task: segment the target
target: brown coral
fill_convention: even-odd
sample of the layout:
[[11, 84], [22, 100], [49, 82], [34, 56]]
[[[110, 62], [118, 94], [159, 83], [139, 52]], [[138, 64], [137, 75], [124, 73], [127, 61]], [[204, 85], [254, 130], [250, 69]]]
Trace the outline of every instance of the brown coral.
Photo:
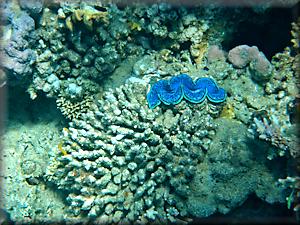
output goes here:
[[86, 6], [80, 9], [75, 9], [70, 16], [66, 18], [66, 24], [67, 28], [71, 31], [73, 31], [74, 27], [73, 23], [81, 22], [82, 21], [90, 31], [91, 29], [92, 31], [93, 27], [94, 21], [101, 21], [107, 24], [108, 24], [108, 13], [104, 7], [105, 11], [101, 11], [94, 8], [90, 6]]
[[56, 101], [57, 105], [57, 106], [65, 117], [71, 120], [76, 119], [74, 118], [79, 119], [83, 113], [87, 113], [90, 110], [93, 103], [93, 98], [90, 96], [85, 96], [82, 101], [72, 101], [72, 99], [68, 99], [60, 95]]

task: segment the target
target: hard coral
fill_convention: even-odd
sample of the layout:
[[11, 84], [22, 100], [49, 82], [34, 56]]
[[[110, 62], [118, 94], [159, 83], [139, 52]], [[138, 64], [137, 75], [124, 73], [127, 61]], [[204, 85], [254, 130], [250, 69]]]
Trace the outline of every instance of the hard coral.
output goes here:
[[31, 75], [32, 71], [32, 65], [36, 59], [36, 52], [30, 49], [28, 40], [31, 38], [35, 25], [34, 19], [30, 17], [27, 13], [23, 11], [19, 11], [18, 5], [14, 2], [7, 2], [0, 5], [0, 7], [5, 7], [1, 12], [8, 15], [6, 26], [3, 26], [4, 35], [1, 39], [0, 52], [0, 65], [8, 76], [12, 74], [18, 79], [16, 80], [21, 80], [20, 77], [25, 78], [24, 80], [28, 79], [27, 75]]
[[[148, 108], [145, 96], [146, 90], [146, 82], [139, 80], [139, 83], [131, 82], [116, 89], [106, 92], [101, 100], [88, 112], [82, 115], [82, 119], [75, 119], [70, 123], [69, 132], [64, 132], [65, 137], [63, 149], [67, 151], [67, 155], [58, 157], [59, 162], [54, 161], [48, 172], [48, 179], [57, 184], [60, 189], [66, 190], [70, 193], [67, 199], [71, 207], [71, 212], [76, 216], [84, 214], [101, 222], [107, 223], [128, 222], [135, 222], [146, 223], [150, 221], [176, 221], [176, 218], [185, 218], [188, 214], [185, 205], [185, 201], [189, 193], [189, 183], [195, 173], [195, 167], [202, 155], [202, 149], [207, 149], [210, 142], [209, 133], [215, 129], [213, 122], [214, 114], [204, 108], [211, 104], [195, 105], [191, 106], [184, 102], [171, 109], [158, 108], [152, 111]], [[218, 114], [218, 108], [213, 111]]]
[[36, 14], [41, 12], [43, 8], [44, 1], [36, 0], [19, 0], [20, 7], [25, 10], [27, 11], [31, 14]]
[[60, 110], [64, 116], [70, 120], [75, 119], [80, 119], [83, 114], [88, 112], [90, 110], [93, 103], [93, 100], [91, 96], [86, 96], [81, 100], [80, 101], [76, 99], [76, 100], [69, 99], [61, 96], [60, 95], [56, 101], [57, 105], [57, 106]]
[[268, 81], [271, 77], [272, 76], [273, 68], [271, 64], [262, 52], [260, 52], [256, 46], [240, 45], [230, 50], [228, 54], [228, 59], [235, 67], [239, 68], [243, 68], [249, 65], [249, 71], [252, 79], [253, 79], [258, 82], [264, 82]]
[[255, 193], [257, 197], [270, 203], [279, 202], [284, 202], [284, 197], [283, 189], [275, 185], [278, 178], [278, 174], [284, 174], [281, 168], [274, 164], [271, 171], [266, 165], [266, 148], [255, 139], [249, 139], [246, 125], [234, 119], [218, 118], [213, 122], [219, 125], [216, 130], [216, 135], [214, 135], [209, 149], [201, 161], [197, 164], [197, 172], [190, 185], [192, 190], [188, 198], [187, 206], [191, 214], [195, 217], [207, 217], [212, 214], [217, 212], [222, 214], [226, 214], [232, 209], [239, 206], [247, 200], [248, 196]]
[[[278, 149], [276, 154], [280, 156], [286, 155], [288, 151], [293, 155], [297, 150], [297, 145], [299, 144], [297, 141], [296, 134], [294, 130], [295, 126], [288, 124], [284, 124], [283, 121], [279, 120], [277, 116], [273, 115], [270, 116], [266, 115], [264, 116], [255, 116], [253, 120], [254, 122], [251, 127], [250, 131], [256, 133], [259, 139], [264, 140], [268, 142], [277, 149]], [[269, 154], [268, 158], [271, 159], [275, 156]]]
[[292, 24], [291, 36], [292, 34], [291, 44], [292, 42], [292, 47], [299, 50], [300, 46], [299, 41], [300, 25], [300, 17], [298, 17], [297, 21], [292, 23], [291, 26]]
[[74, 30], [74, 26], [73, 23], [76, 23], [82, 21], [85, 26], [90, 30], [94, 29], [93, 28], [94, 21], [98, 21], [97, 22], [101, 21], [105, 23], [106, 24], [108, 24], [108, 13], [106, 9], [104, 7], [105, 11], [102, 11], [98, 10], [91, 6], [85, 5], [82, 8], [78, 9], [74, 9], [74, 10], [70, 16], [66, 18], [66, 25], [69, 30], [72, 31]]

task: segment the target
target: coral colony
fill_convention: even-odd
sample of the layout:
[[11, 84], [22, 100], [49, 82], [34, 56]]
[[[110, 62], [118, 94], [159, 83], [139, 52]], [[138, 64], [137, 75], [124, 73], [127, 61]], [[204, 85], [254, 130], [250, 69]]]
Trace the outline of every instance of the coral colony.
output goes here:
[[[256, 213], [268, 218], [291, 209], [299, 212], [299, 178], [292, 169], [295, 160], [299, 159], [296, 119], [299, 112], [299, 43], [300, 20], [292, 22], [278, 21], [268, 3], [263, 7], [234, 8], [218, 7], [204, 7], [200, 4], [193, 7], [176, 7], [166, 3], [129, 5], [107, 4], [103, 1], [64, 1], [14, 0], [4, 0], [0, 2], [2, 36], [0, 48], [0, 89], [5, 88], [9, 90], [8, 110], [11, 115], [1, 141], [5, 145], [0, 163], [0, 183], [4, 186], [0, 207], [15, 223], [45, 223], [62, 220], [66, 223], [84, 223], [88, 220], [100, 224], [161, 224], [174, 223], [185, 224], [195, 217], [204, 218], [217, 214], [235, 213], [234, 208], [248, 216], [247, 200], [254, 198], [262, 204]], [[271, 54], [263, 45], [270, 46], [270, 40], [260, 39], [260, 46], [249, 46], [243, 35], [239, 35], [241, 45], [235, 46], [236, 33], [248, 30], [245, 24], [255, 24], [248, 31], [256, 35], [255, 22], [248, 23], [256, 15], [261, 25], [271, 21], [281, 26], [272, 30], [281, 30], [286, 26], [286, 34], [292, 38]], [[279, 41], [277, 36], [272, 36], [272, 47]]]

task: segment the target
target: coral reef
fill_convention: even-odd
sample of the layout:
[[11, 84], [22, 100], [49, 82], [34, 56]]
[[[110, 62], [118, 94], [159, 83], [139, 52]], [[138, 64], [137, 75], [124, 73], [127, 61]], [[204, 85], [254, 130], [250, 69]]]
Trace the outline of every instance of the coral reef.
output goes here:
[[29, 12], [29, 14], [37, 14], [41, 12], [42, 12], [44, 5], [44, 1], [36, 0], [19, 0], [19, 2], [21, 9], [22, 9]]
[[240, 45], [230, 50], [228, 54], [228, 59], [235, 67], [239, 68], [243, 68], [249, 64], [249, 70], [252, 78], [256, 81], [261, 82], [265, 82], [267, 81], [271, 78], [272, 74], [272, 69], [273, 69], [271, 64], [262, 52], [260, 52], [256, 46], [249, 47], [248, 45]]
[[[249, 194], [254, 193], [260, 198], [270, 203], [279, 202], [284, 202], [284, 196], [281, 188], [274, 186], [282, 168], [274, 167], [271, 174], [266, 164], [268, 151], [264, 144], [254, 144], [254, 139], [248, 139], [247, 127], [240, 122], [229, 119], [216, 119], [221, 111], [221, 107], [205, 101], [203, 105], [196, 105], [183, 101], [172, 107], [167, 106], [153, 109], [149, 109], [146, 105], [146, 81], [135, 78], [129, 80], [127, 84], [105, 93], [93, 110], [83, 115], [81, 120], [74, 119], [70, 124], [69, 128], [64, 130], [64, 139], [63, 148], [67, 154], [62, 153], [53, 159], [47, 175], [48, 179], [56, 184], [60, 188], [70, 193], [67, 200], [71, 206], [71, 212], [75, 218], [81, 218], [82, 214], [101, 222], [134, 222], [145, 223], [151, 221], [171, 221], [184, 220], [189, 217], [206, 217], [216, 212], [227, 213], [233, 208], [243, 203]], [[237, 174], [247, 172], [242, 183]], [[239, 191], [230, 195], [232, 187]], [[253, 176], [259, 172], [261, 177]], [[230, 131], [231, 139], [226, 135]], [[257, 159], [258, 151], [261, 156]]]
[[[228, 58], [229, 63], [223, 59], [221, 50], [215, 47], [208, 51], [207, 58], [208, 62], [207, 66], [209, 70], [205, 73], [212, 76], [215, 79], [224, 79], [222, 86], [228, 92], [227, 103], [221, 116], [238, 120], [249, 126], [249, 133], [257, 138], [270, 143], [273, 148], [269, 148], [268, 158], [272, 159], [277, 156], [291, 155], [296, 158], [298, 154], [297, 147], [299, 143], [296, 137], [297, 133], [296, 124], [294, 117], [298, 93], [297, 71], [294, 65], [297, 57], [291, 56], [291, 49], [287, 48], [283, 53], [279, 53], [274, 56], [271, 62], [267, 62], [262, 53], [254, 46], [250, 47], [246, 45], [236, 47], [229, 51]], [[266, 67], [257, 66], [257, 72], [253, 72], [252, 63], [256, 63], [261, 60]], [[212, 49], [219, 58], [216, 60], [211, 60]], [[262, 77], [258, 79], [254, 77], [254, 74], [265, 73]], [[219, 73], [223, 70], [223, 74]], [[265, 75], [269, 76], [266, 79]]]
[[[84, 46], [81, 46], [81, 51], [76, 51], [65, 44], [69, 41], [72, 43], [69, 36], [66, 34], [65, 25], [62, 19], [59, 19], [57, 14], [53, 13], [50, 9], [45, 8], [39, 23], [40, 28], [36, 30], [37, 36], [35, 46], [37, 54], [37, 61], [33, 75], [33, 79], [32, 83], [28, 89], [31, 98], [36, 98], [39, 90], [45, 92], [48, 96], [52, 96], [58, 98], [58, 96], [64, 96], [70, 98], [74, 98], [81, 99], [85, 96], [95, 92], [95, 90], [99, 89], [99, 85], [95, 82], [85, 77], [96, 76], [100, 77], [96, 69], [97, 68], [81, 67], [81, 52]], [[80, 39], [73, 37], [73, 41], [80, 41]]]
[[[283, 124], [284, 121], [278, 119], [278, 117], [272, 113], [271, 115], [263, 115], [268, 112], [263, 112], [262, 115], [256, 115], [253, 120], [254, 122], [249, 130], [251, 131], [255, 130], [258, 135], [258, 138], [266, 141], [270, 143], [278, 149], [276, 153], [280, 156], [286, 155], [289, 151], [293, 156], [295, 151], [296, 152], [300, 143], [297, 138], [296, 125], [287, 124]], [[271, 159], [275, 156], [271, 154], [269, 157]]]
[[299, 44], [299, 39], [300, 23], [300, 17], [298, 17], [297, 20], [298, 21], [292, 22], [291, 26], [292, 24], [291, 36], [292, 34], [291, 44], [292, 42], [292, 48], [296, 50], [298, 49], [298, 54], [299, 52], [300, 47]]
[[[130, 57], [135, 57], [137, 61], [143, 57], [150, 57], [158, 55], [167, 62], [171, 59], [181, 64], [188, 58], [190, 63], [194, 62], [200, 67], [204, 65], [205, 54], [210, 43], [219, 44], [225, 36], [226, 32], [234, 29], [236, 23], [232, 24], [229, 13], [224, 21], [224, 11], [215, 9], [213, 10], [177, 8], [165, 3], [146, 5], [134, 5], [130, 7], [121, 8], [114, 4], [107, 5], [95, 2], [60, 2], [55, 8], [45, 5], [38, 21], [34, 39], [30, 43], [36, 54], [36, 63], [33, 69], [32, 82], [27, 90], [34, 100], [40, 91], [44, 92], [50, 97], [58, 98], [59, 94], [68, 98], [70, 94], [67, 88], [71, 82], [82, 88], [77, 97], [94, 94], [104, 80], [108, 80], [115, 70], [126, 60]], [[225, 32], [216, 32], [215, 27], [220, 27], [233, 27]], [[22, 3], [23, 8], [30, 7], [32, 0], [29, 4]], [[49, 82], [54, 76], [59, 79], [53, 83]], [[217, 18], [223, 17], [222, 24]], [[163, 74], [168, 73], [163, 69]], [[38, 12], [39, 4], [36, 10]]]
[[15, 82], [20, 81], [24, 83], [29, 80], [28, 75], [31, 75], [32, 71], [32, 66], [36, 59], [36, 54], [31, 48], [29, 44], [28, 39], [30, 39], [35, 27], [35, 22], [33, 18], [28, 15], [25, 11], [22, 11], [16, 1], [5, 1], [0, 4], [0, 9], [3, 13], [2, 22], [3, 26], [1, 28], [2, 33], [0, 49], [0, 64], [8, 79], [11, 78], [11, 83]]
[[101, 8], [105, 10], [103, 11], [97, 10], [97, 9], [93, 7], [88, 5], [83, 2], [81, 4], [79, 9], [70, 8], [70, 10], [72, 14], [70, 16], [66, 17], [65, 12], [62, 10], [59, 11], [60, 15], [59, 15], [61, 19], [65, 19], [66, 18], [66, 25], [68, 29], [72, 32], [74, 31], [74, 27], [73, 23], [81, 22], [82, 21], [85, 26], [90, 30], [93, 30], [93, 26], [94, 22], [101, 22], [101, 21], [107, 24], [108, 22], [108, 13], [105, 8]]
[[198, 163], [196, 176], [191, 182], [191, 191], [187, 203], [188, 210], [193, 217], [206, 217], [216, 212], [224, 214], [228, 213], [231, 209], [240, 205], [246, 200], [249, 194], [254, 193], [260, 198], [270, 203], [279, 202], [284, 202], [283, 188], [275, 185], [277, 181], [278, 173], [282, 173], [282, 167], [273, 166], [272, 173], [266, 165], [266, 151], [265, 146], [248, 137], [247, 126], [235, 120], [223, 118], [219, 118], [214, 121], [218, 126], [216, 133], [212, 140], [212, 143], [204, 159]]
[[[296, 125], [300, 122], [294, 119], [299, 98], [299, 83], [298, 78], [299, 72], [295, 65], [299, 57], [299, 49], [292, 47], [287, 47], [283, 52], [275, 55], [272, 59], [272, 63], [274, 67], [273, 77], [265, 84], [265, 94], [269, 100], [267, 106], [261, 111], [256, 113], [253, 118], [252, 131], [255, 130], [259, 138], [267, 141], [277, 148], [278, 150], [276, 154], [283, 155], [287, 152], [294, 158], [299, 158], [299, 153], [298, 148], [299, 144], [298, 134]], [[294, 57], [292, 51], [297, 52]], [[293, 25], [293, 29], [297, 29], [297, 27]]]
[[149, 109], [146, 103], [146, 82], [138, 79], [131, 79], [127, 84], [105, 93], [103, 99], [99, 100], [94, 109], [83, 115], [81, 120], [73, 119], [68, 129], [64, 130], [64, 139], [63, 148], [68, 154], [61, 154], [54, 158], [47, 174], [48, 179], [58, 185], [58, 187], [70, 193], [67, 200], [70, 205], [73, 216], [86, 215], [98, 221], [107, 222], [137, 222], [144, 223], [148, 221], [173, 221], [186, 218], [188, 214], [186, 210], [185, 201], [190, 192], [189, 187], [189, 182], [195, 174], [196, 165], [210, 145], [215, 128], [213, 118], [217, 116], [220, 109], [208, 102], [202, 105], [191, 105], [186, 102], [182, 102], [175, 107], [167, 109], [159, 108], [153, 110]]
[[153, 85], [147, 95], [148, 106], [152, 109], [159, 105], [162, 102], [167, 105], [177, 104], [184, 98], [189, 101], [193, 103], [199, 103], [203, 102], [206, 97], [212, 102], [219, 103], [225, 101], [226, 97], [226, 93], [224, 89], [218, 87], [214, 80], [210, 78], [199, 78], [194, 82], [187, 74], [182, 74], [172, 77], [170, 81], [160, 80]]
[[[57, 1], [18, 0], [6, 1], [0, 4], [4, 16], [1, 20], [3, 37], [0, 48], [1, 53], [0, 87], [7, 85], [9, 89], [17, 82], [37, 102], [50, 98], [66, 120], [59, 121], [64, 125], [44, 124], [27, 124], [7, 133], [5, 142], [4, 170], [0, 177], [4, 185], [4, 200], [1, 205], [14, 221], [35, 222], [44, 222], [45, 218], [62, 219], [68, 223], [87, 219], [99, 223], [186, 223], [193, 217], [207, 217], [215, 213], [225, 214], [244, 203], [249, 195], [254, 195], [268, 203], [283, 203], [287, 193], [288, 207], [293, 205], [298, 212], [299, 178], [286, 171], [286, 165], [299, 157], [296, 126], [299, 115], [299, 37], [299, 20], [292, 23], [291, 46], [269, 59], [256, 46], [240, 45], [225, 51], [226, 42], [232, 40], [232, 33], [247, 16], [248, 9], [226, 9], [214, 6], [176, 7], [166, 3], [160, 3], [149, 5], [141, 4], [126, 6], [100, 1]], [[38, 109], [29, 116], [39, 120], [41, 114]], [[266, 8], [249, 9], [257, 13], [263, 13]], [[28, 107], [17, 113], [21, 118]], [[59, 138], [59, 130], [65, 126]], [[45, 202], [46, 197], [52, 201]]]
[[11, 220], [21, 223], [48, 223], [50, 218], [57, 221], [63, 219], [65, 205], [61, 199], [60, 193], [53, 192], [50, 186], [45, 181], [43, 177], [51, 155], [56, 153], [48, 150], [59, 141], [60, 132], [57, 128], [57, 121], [49, 123], [33, 124], [24, 123], [23, 125], [17, 124], [10, 128], [1, 139], [1, 143], [4, 147], [1, 151], [2, 156], [0, 160], [1, 164], [0, 180], [2, 188], [1, 191], [1, 200], [0, 207], [6, 210]]
[[92, 107], [93, 102], [93, 98], [90, 96], [85, 96], [83, 99], [79, 101], [76, 99], [72, 101], [72, 99], [67, 99], [61, 96], [60, 95], [56, 101], [57, 105], [57, 106], [60, 110], [64, 116], [70, 120], [75, 119], [80, 119], [82, 115], [83, 114], [88, 112]]

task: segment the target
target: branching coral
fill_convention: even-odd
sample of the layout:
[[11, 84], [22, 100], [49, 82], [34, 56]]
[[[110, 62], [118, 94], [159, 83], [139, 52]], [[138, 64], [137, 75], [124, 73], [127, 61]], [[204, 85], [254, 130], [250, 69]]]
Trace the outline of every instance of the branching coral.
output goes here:
[[299, 42], [300, 25], [300, 17], [298, 17], [296, 22], [293, 22], [292, 24], [292, 28], [291, 32], [292, 38], [291, 40], [292, 46], [294, 49], [298, 49], [298, 51], [300, 47]]
[[93, 98], [90, 96], [86, 96], [81, 100], [80, 101], [77, 99], [74, 100], [65, 98], [66, 97], [59, 96], [57, 100], [56, 99], [57, 106], [65, 117], [71, 120], [74, 119], [80, 119], [82, 115], [86, 113], [90, 110], [93, 103]]
[[144, 223], [151, 221], [173, 221], [187, 217], [185, 201], [189, 193], [189, 183], [195, 172], [195, 167], [203, 154], [208, 148], [216, 126], [213, 122], [213, 118], [219, 113], [220, 109], [213, 107], [208, 101], [201, 105], [192, 105], [186, 102], [182, 102], [174, 107], [168, 108], [163, 107], [152, 110], [148, 108], [146, 100], [146, 84], [142, 79], [125, 85], [117, 89], [108, 91], [93, 109], [82, 115], [82, 119], [75, 119], [70, 123], [69, 132], [64, 132], [64, 144], [63, 149], [69, 154], [58, 156], [48, 171], [48, 179], [57, 184], [60, 189], [64, 189], [70, 193], [67, 199], [75, 216], [83, 214], [102, 222], [137, 222]]
[[[278, 149], [277, 155], [281, 156], [286, 155], [287, 152], [293, 153], [297, 151], [297, 147], [299, 144], [296, 137], [296, 126], [290, 126], [282, 124], [276, 116], [272, 115], [273, 116], [257, 116], [253, 118], [254, 123], [250, 129], [250, 131], [256, 130], [259, 139], [265, 140]], [[275, 156], [269, 154], [269, 158], [271, 159]]]

